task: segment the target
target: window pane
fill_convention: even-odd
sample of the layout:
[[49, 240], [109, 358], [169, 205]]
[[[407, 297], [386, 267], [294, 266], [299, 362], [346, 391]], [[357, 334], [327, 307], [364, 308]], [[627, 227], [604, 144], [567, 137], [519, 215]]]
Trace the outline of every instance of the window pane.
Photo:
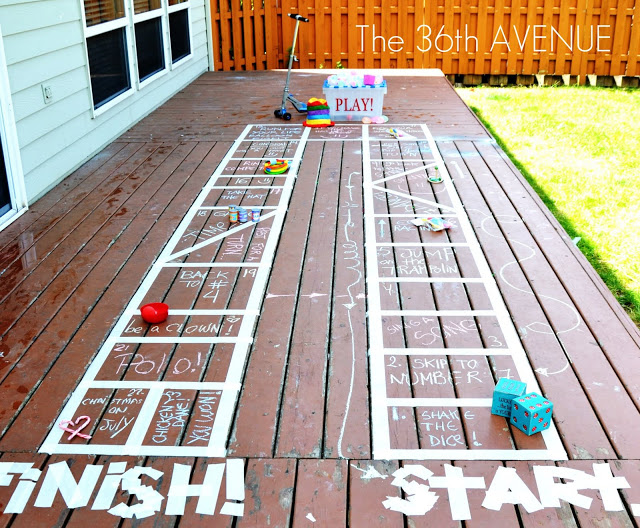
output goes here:
[[87, 39], [90, 73], [94, 107], [97, 108], [117, 96], [131, 88], [130, 82], [126, 48], [126, 38], [124, 28], [119, 28]]
[[87, 27], [124, 17], [124, 0], [84, 0], [84, 4]]
[[139, 78], [141, 81], [158, 72], [165, 68], [160, 17], [135, 24], [135, 29]]
[[134, 10], [135, 14], [139, 14], [161, 8], [161, 0], [134, 0]]
[[188, 21], [188, 8], [169, 14], [169, 16], [171, 47], [172, 61], [173, 63], [190, 54], [189, 22]]
[[11, 208], [11, 198], [8, 183], [8, 177], [7, 172], [5, 166], [4, 155], [2, 145], [2, 139], [0, 136], [0, 216], [1, 216], [8, 212]]
[[176, 5], [187, 2], [189, 0], [169, 0], [169, 5]]

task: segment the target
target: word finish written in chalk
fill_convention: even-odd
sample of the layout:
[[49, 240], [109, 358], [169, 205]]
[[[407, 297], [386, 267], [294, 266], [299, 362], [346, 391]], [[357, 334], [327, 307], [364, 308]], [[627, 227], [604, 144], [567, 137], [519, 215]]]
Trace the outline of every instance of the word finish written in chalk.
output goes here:
[[[161, 512], [165, 497], [153, 487], [142, 483], [142, 476], [157, 482], [165, 473], [152, 467], [136, 466], [127, 468], [127, 462], [114, 462], [109, 464], [105, 473], [103, 465], [86, 465], [80, 478], [77, 482], [66, 461], [50, 464], [45, 472], [33, 467], [33, 463], [9, 462], [0, 462], [0, 486], [11, 486], [17, 476], [14, 490], [2, 513], [9, 514], [20, 514], [30, 502], [33, 492], [43, 473], [40, 489], [32, 506], [39, 508], [51, 508], [58, 492], [69, 509], [87, 507], [101, 476], [102, 481], [91, 506], [91, 510], [104, 510], [115, 516], [125, 518], [146, 518]], [[245, 487], [244, 482], [244, 461], [240, 459], [228, 459], [226, 463], [208, 464], [200, 483], [192, 483], [192, 466], [174, 463], [163, 513], [167, 515], [183, 515], [188, 497], [197, 497], [195, 513], [202, 515], [215, 515], [222, 481], [226, 468], [226, 499], [217, 514], [240, 517], [244, 514]], [[120, 503], [113, 504], [120, 489], [134, 498], [131, 502], [126, 496]]]

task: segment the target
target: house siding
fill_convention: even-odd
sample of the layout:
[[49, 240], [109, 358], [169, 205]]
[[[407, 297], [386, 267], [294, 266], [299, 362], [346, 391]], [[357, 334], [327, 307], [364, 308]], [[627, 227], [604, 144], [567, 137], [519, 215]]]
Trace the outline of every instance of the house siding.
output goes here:
[[[208, 69], [206, 5], [204, 0], [191, 0], [192, 58], [163, 74], [113, 107], [93, 117], [91, 96], [80, 0], [41, 0], [30, 2], [18, 2], [0, 6], [0, 19], [16, 126], [28, 199], [31, 203], [63, 179], [80, 165]], [[48, 104], [44, 103], [41, 84], [51, 85], [53, 100]]]

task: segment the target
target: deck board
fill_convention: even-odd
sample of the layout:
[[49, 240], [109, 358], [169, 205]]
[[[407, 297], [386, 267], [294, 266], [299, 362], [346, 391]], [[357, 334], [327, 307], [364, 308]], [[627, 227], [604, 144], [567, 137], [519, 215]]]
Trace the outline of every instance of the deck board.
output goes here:
[[[424, 139], [397, 142], [384, 127], [368, 127], [365, 145], [361, 122], [314, 130], [303, 140], [300, 114], [284, 125], [272, 117], [283, 72], [206, 73], [87, 162], [1, 233], [0, 394], [0, 469], [14, 473], [11, 481], [0, 479], [0, 504], [6, 507], [16, 486], [27, 486], [19, 468], [5, 463], [31, 463], [43, 470], [22, 514], [3, 514], [0, 523], [13, 526], [120, 526], [120, 517], [92, 508], [112, 461], [159, 471], [141, 480], [164, 497], [158, 513], [123, 524], [139, 526], [298, 527], [546, 526], [636, 526], [640, 510], [640, 368], [640, 333], [523, 178], [443, 77], [389, 75], [385, 109], [393, 124], [420, 135], [426, 124], [438, 152]], [[482, 505], [495, 475], [512, 467], [536, 499], [540, 495], [534, 467], [572, 468], [580, 475], [594, 475], [593, 463], [609, 465], [615, 477], [626, 478], [630, 488], [620, 487], [623, 511], [608, 511], [598, 490], [578, 490], [592, 501], [590, 509], [567, 503], [533, 512], [507, 501], [497, 512]], [[500, 376], [523, 376], [517, 358], [504, 350], [512, 329], [544, 394], [554, 402], [554, 421], [569, 461], [547, 461], [541, 435], [528, 437], [482, 406]], [[74, 390], [84, 390], [84, 374], [105, 342], [111, 343], [87, 396], [75, 413], [91, 415], [90, 440], [60, 440], [60, 446], [103, 445], [117, 451], [125, 446], [113, 417], [135, 424], [143, 408], [150, 428], [136, 430], [141, 446], [129, 456], [95, 452], [47, 455], [38, 452]], [[187, 314], [147, 327], [128, 303], [205, 186], [212, 185], [199, 212], [181, 227], [170, 261], [140, 295], [141, 302], [162, 301]], [[59, 491], [49, 507], [41, 487], [53, 463], [66, 462], [75, 481], [100, 466], [100, 475], [85, 507], [69, 508]], [[289, 203], [279, 206], [287, 176], [269, 178], [262, 172], [264, 160], [301, 156]], [[169, 410], [145, 407], [155, 385], [165, 383], [185, 402], [185, 418], [166, 417]], [[235, 202], [273, 216], [230, 234], [225, 207]], [[165, 513], [172, 493], [199, 494], [206, 475], [221, 474], [217, 497], [186, 497], [184, 515]], [[250, 331], [249, 355], [238, 366], [235, 339], [248, 313], [231, 316], [251, 303], [260, 313]], [[441, 447], [439, 459], [371, 460], [386, 427], [390, 449], [421, 455]], [[227, 459], [185, 455], [182, 446], [206, 446], [210, 436], [227, 434]], [[409, 220], [438, 210], [455, 225], [447, 232], [435, 233], [413, 227]], [[319, 96], [322, 72], [297, 72], [292, 79], [296, 92]], [[421, 514], [402, 514], [426, 487], [439, 498]], [[436, 154], [441, 155], [449, 184], [427, 183]], [[449, 484], [464, 474], [469, 515], [457, 518], [466, 503]], [[497, 306], [474, 246], [476, 238], [500, 299]], [[279, 218], [284, 220], [271, 257], [262, 253]], [[138, 403], [120, 404], [136, 384], [145, 384]], [[381, 382], [386, 396], [400, 401], [379, 414]], [[239, 387], [227, 387], [230, 366], [241, 371]], [[229, 415], [229, 426], [210, 433], [219, 413]], [[119, 489], [111, 503], [141, 501]], [[394, 348], [374, 376], [381, 348]], [[190, 482], [172, 486], [183, 464]], [[223, 515], [222, 508], [243, 508], [243, 516]], [[211, 394], [197, 388], [200, 383], [218, 384]], [[234, 496], [234, 486], [244, 479], [244, 495]], [[262, 293], [255, 289], [260, 272], [266, 279]], [[375, 325], [382, 325], [381, 342], [376, 342]], [[145, 451], [157, 443], [163, 455]], [[216, 169], [221, 171], [216, 182], [207, 184]], [[124, 330], [109, 342], [122, 321]], [[526, 459], [511, 462], [512, 452]]]

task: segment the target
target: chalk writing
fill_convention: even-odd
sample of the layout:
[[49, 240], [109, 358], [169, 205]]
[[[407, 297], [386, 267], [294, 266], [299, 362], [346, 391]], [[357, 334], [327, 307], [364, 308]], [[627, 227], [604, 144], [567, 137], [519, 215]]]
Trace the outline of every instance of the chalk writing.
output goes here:
[[[484, 383], [480, 376], [484, 374], [485, 370], [476, 359], [466, 359], [450, 358], [448, 362], [446, 358], [411, 357], [409, 362], [411, 373], [388, 372], [388, 380], [390, 384], [413, 386], [428, 386], [470, 384]], [[401, 367], [395, 356], [389, 356], [386, 368], [396, 368]]]
[[231, 255], [241, 256], [244, 252], [245, 244], [245, 233], [241, 233], [234, 236], [227, 237], [225, 246], [224, 247], [223, 257]]
[[228, 271], [218, 271], [214, 273], [210, 273], [208, 280], [210, 280], [204, 289], [203, 288], [204, 294], [201, 296], [205, 299], [210, 299], [213, 305], [217, 301], [220, 291], [225, 290], [230, 284], [228, 277]]
[[200, 443], [208, 444], [215, 419], [217, 406], [219, 401], [220, 391], [200, 391], [196, 404], [195, 416], [192, 422], [192, 427], [187, 437], [186, 444], [189, 445]]
[[160, 418], [156, 420], [152, 441], [157, 444], [161, 444], [167, 442], [170, 428], [178, 428], [182, 429], [186, 424], [190, 410], [190, 399], [183, 396], [182, 392], [178, 391], [165, 391], [163, 394], [163, 399], [160, 403], [157, 414]]
[[[134, 417], [127, 418], [126, 416], [122, 416], [120, 419], [116, 420], [107, 418], [103, 419], [98, 431], [106, 431], [112, 433], [109, 438], [114, 438], [127, 428], [134, 420]], [[127, 411], [126, 407], [124, 410]]]
[[289, 127], [254, 125], [246, 137], [250, 140], [257, 140], [261, 139], [272, 140], [290, 140], [300, 138], [303, 128], [295, 126]]
[[225, 222], [220, 221], [214, 224], [211, 224], [202, 228], [201, 230], [193, 229], [186, 231], [181, 240], [185, 242], [192, 239], [194, 241], [199, 240], [206, 240], [214, 236], [227, 230], [228, 226]]

